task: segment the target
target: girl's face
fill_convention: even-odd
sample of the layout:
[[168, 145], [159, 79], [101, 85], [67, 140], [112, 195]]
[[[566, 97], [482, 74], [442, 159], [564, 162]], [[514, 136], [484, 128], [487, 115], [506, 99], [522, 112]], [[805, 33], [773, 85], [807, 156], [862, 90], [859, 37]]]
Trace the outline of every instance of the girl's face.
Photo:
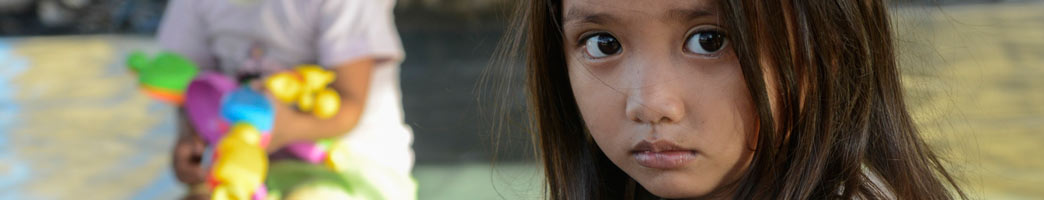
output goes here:
[[721, 12], [713, 0], [669, 0], [647, 1], [619, 0], [563, 0], [563, 26], [569, 77], [576, 100], [587, 127], [596, 143], [610, 160], [649, 191], [658, 196], [666, 198], [688, 198], [730, 193], [723, 185], [735, 182], [747, 168], [754, 150], [752, 138], [757, 128], [754, 107], [742, 74], [740, 66], [719, 20]]

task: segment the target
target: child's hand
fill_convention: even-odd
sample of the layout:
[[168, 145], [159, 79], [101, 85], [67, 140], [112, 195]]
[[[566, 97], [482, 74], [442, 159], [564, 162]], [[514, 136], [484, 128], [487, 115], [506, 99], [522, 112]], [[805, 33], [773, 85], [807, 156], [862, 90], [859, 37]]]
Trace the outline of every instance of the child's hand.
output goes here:
[[202, 159], [206, 146], [205, 141], [197, 135], [189, 124], [183, 111], [179, 115], [178, 138], [173, 150], [173, 158], [172, 162], [175, 174], [179, 181], [190, 186], [204, 183], [206, 179], [206, 172], [203, 168], [202, 163]]
[[197, 184], [205, 181], [205, 174], [206, 174], [201, 165], [201, 161], [205, 146], [203, 140], [197, 136], [189, 134], [183, 134], [178, 140], [174, 147], [173, 156], [173, 166], [178, 179], [180, 181], [186, 184]]

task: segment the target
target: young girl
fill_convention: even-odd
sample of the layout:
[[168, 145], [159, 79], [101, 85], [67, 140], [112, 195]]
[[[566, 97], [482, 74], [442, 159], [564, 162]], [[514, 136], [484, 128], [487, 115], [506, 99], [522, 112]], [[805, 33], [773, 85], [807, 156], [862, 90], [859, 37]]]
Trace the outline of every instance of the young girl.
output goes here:
[[[336, 185], [348, 181], [356, 197], [392, 199], [412, 199], [416, 188], [410, 176], [413, 160], [411, 131], [403, 122], [401, 101], [398, 83], [398, 65], [404, 57], [392, 15], [394, 1], [386, 0], [172, 0], [169, 4], [157, 37], [162, 48], [188, 57], [205, 70], [222, 72], [231, 77], [246, 79], [262, 77], [303, 64], [317, 64], [334, 71], [337, 77], [330, 86], [340, 94], [342, 99], [339, 113], [328, 119], [320, 119], [281, 103], [275, 103], [275, 119], [269, 152], [295, 142], [304, 142], [327, 138], [340, 138], [338, 143], [348, 152], [331, 153], [353, 161], [347, 169], [338, 169], [335, 175], [345, 176], [340, 180], [332, 180]], [[204, 147], [202, 142], [182, 118], [180, 138], [173, 153], [175, 171], [180, 181], [194, 186], [193, 193], [206, 195], [202, 187], [205, 175], [198, 163]], [[311, 180], [330, 179], [331, 172], [317, 172], [301, 165], [273, 163], [269, 171], [269, 188], [275, 190], [286, 189], [278, 186], [295, 187], [289, 182], [307, 184]]]
[[500, 54], [505, 61], [512, 55], [525, 55], [524, 60], [533, 138], [546, 174], [546, 188], [550, 199], [881, 199], [948, 199], [966, 196], [929, 146], [920, 137], [906, 109], [894, 49], [886, 3], [879, 0], [778, 1], [730, 0], [672, 0], [650, 1], [607, 0], [529, 0], [521, 6], [514, 22], [517, 31]]

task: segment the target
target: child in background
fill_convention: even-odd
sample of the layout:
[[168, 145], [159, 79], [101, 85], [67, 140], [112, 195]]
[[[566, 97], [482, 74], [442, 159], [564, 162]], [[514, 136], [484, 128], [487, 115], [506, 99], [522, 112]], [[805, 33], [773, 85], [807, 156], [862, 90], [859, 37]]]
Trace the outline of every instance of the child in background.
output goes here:
[[[370, 197], [389, 199], [414, 199], [416, 187], [410, 176], [413, 160], [411, 130], [404, 124], [399, 85], [399, 65], [404, 55], [394, 23], [392, 12], [394, 1], [382, 0], [171, 0], [158, 33], [158, 42], [163, 49], [188, 57], [204, 70], [216, 71], [240, 79], [260, 78], [302, 64], [317, 64], [335, 72], [337, 77], [331, 85], [342, 97], [339, 113], [328, 119], [320, 119], [281, 103], [274, 103], [275, 121], [268, 151], [273, 152], [291, 143], [313, 141], [325, 138], [339, 138], [339, 143], [355, 163], [347, 169], [312, 173], [314, 180], [327, 179], [333, 176], [351, 180], [347, 187], [369, 184], [356, 182], [381, 182], [382, 186], [373, 186]], [[206, 174], [200, 165], [204, 144], [189, 127], [184, 112], [179, 111], [179, 138], [173, 152], [173, 164], [178, 180], [192, 187], [190, 197], [207, 196], [204, 184]], [[291, 188], [314, 181], [299, 173], [309, 174], [311, 168], [293, 163], [286, 164], [272, 163], [268, 180], [277, 179], [272, 185]], [[388, 182], [394, 183], [389, 191]]]

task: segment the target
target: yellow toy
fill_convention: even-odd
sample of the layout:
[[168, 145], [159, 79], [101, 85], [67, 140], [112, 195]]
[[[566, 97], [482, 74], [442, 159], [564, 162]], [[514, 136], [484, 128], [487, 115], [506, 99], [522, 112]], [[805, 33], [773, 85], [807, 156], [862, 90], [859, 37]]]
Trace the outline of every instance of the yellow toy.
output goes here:
[[[309, 112], [321, 119], [327, 119], [332, 117], [338, 112], [341, 102], [339, 94], [333, 89], [327, 86], [335, 80], [335, 73], [314, 65], [300, 65], [291, 71], [283, 72], [269, 76], [265, 81], [265, 85], [268, 91], [280, 102], [296, 105], [298, 109], [304, 112]], [[315, 164], [321, 163], [336, 169], [337, 163], [329, 159], [334, 140], [330, 139], [325, 139], [310, 143], [301, 143], [291, 144], [286, 148], [303, 160]]]
[[267, 196], [263, 185], [268, 166], [267, 154], [262, 147], [261, 133], [251, 125], [244, 123], [237, 123], [217, 145], [216, 150], [219, 154], [215, 158], [211, 176], [213, 182], [212, 199], [218, 200], [231, 199], [245, 199], [249, 198], [258, 200], [263, 199]]
[[336, 114], [339, 109], [340, 103], [340, 96], [336, 91], [327, 86], [335, 80], [335, 74], [331, 71], [325, 70], [318, 66], [312, 65], [304, 65], [296, 67], [293, 71], [279, 73], [268, 77], [265, 82], [266, 87], [273, 96], [278, 100], [285, 103], [295, 103], [298, 109], [305, 112], [310, 112], [321, 119], [326, 119], [331, 117]]

